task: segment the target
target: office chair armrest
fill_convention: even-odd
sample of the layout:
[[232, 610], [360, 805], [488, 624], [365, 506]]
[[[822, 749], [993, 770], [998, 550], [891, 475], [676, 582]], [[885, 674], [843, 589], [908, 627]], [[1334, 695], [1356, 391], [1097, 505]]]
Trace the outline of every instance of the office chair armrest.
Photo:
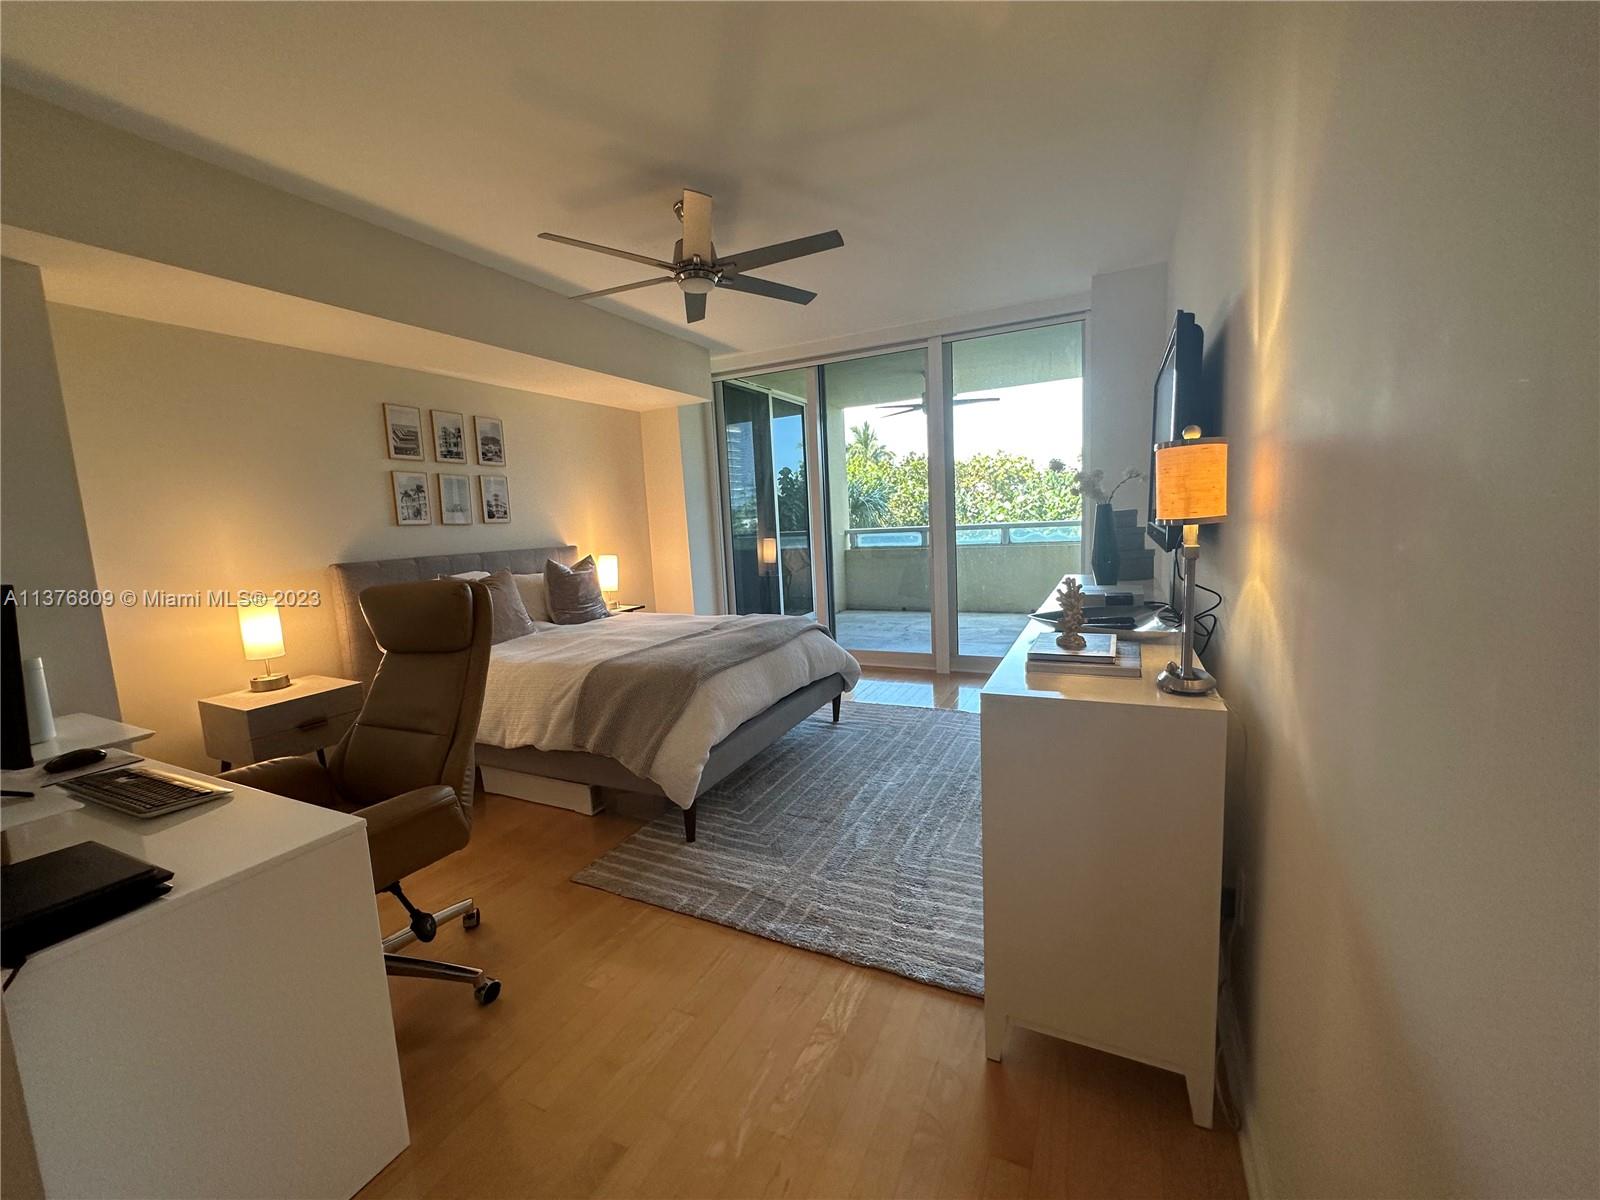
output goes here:
[[345, 807], [334, 788], [326, 768], [313, 758], [301, 756], [276, 758], [224, 772], [218, 777], [226, 781], [323, 807], [339, 809]]
[[416, 789], [358, 810], [355, 814], [366, 820], [375, 891], [380, 890], [466, 845], [470, 832], [470, 823], [462, 813], [457, 792], [447, 785], [439, 784]]

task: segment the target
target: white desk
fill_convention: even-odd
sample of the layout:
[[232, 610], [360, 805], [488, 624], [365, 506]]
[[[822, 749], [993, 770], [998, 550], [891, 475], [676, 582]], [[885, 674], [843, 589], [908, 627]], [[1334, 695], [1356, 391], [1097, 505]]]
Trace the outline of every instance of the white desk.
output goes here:
[[30, 750], [36, 764], [73, 750], [88, 748], [114, 747], [128, 749], [135, 743], [153, 736], [155, 731], [120, 721], [85, 713], [71, 713], [54, 718], [57, 733], [53, 738], [32, 744]]
[[1142, 643], [1142, 679], [1026, 670], [1027, 645], [1049, 625], [1035, 621], [1025, 630], [981, 691], [981, 718], [987, 1055], [1001, 1059], [1008, 1025], [1016, 1024], [1184, 1074], [1194, 1122], [1209, 1128], [1212, 1114], [1227, 713], [1221, 697], [1177, 697], [1158, 690], [1154, 679], [1176, 651], [1176, 641]]
[[6, 831], [6, 860], [19, 860], [83, 840], [94, 840], [174, 871], [172, 892], [150, 905], [36, 954], [25, 963], [3, 998], [46, 1192], [51, 1197], [183, 1196], [226, 1197], [352, 1196], [409, 1142], [363, 821], [237, 785], [232, 797], [147, 822], [89, 806]]

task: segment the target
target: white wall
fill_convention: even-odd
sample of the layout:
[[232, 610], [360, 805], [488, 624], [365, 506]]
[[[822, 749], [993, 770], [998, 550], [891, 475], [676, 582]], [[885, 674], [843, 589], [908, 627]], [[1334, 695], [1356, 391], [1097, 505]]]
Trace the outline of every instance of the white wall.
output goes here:
[[[85, 524], [41, 280], [36, 268], [5, 258], [0, 261], [0, 372], [0, 488], [0, 509], [5, 515], [4, 535], [0, 542], [4, 579], [23, 593], [38, 589], [95, 590], [97, 576]], [[88, 712], [116, 718], [120, 709], [101, 611], [95, 607], [18, 606], [19, 639], [24, 657], [43, 657], [53, 708], [57, 713]]]
[[1597, 269], [1597, 23], [1592, 5], [1249, 5], [1235, 11], [1201, 115], [1170, 270], [1170, 306], [1193, 309], [1206, 329], [1232, 447], [1231, 520], [1207, 533], [1201, 576], [1228, 596], [1210, 663], [1236, 716], [1228, 820], [1228, 868], [1244, 881], [1236, 986], [1248, 1059], [1246, 1132], [1259, 1194], [1294, 1196], [1592, 1196], [1599, 1192], [1597, 773], [1597, 445], [1600, 435]]
[[[1, 108], [4, 187], [0, 200], [5, 225], [472, 341], [547, 361], [552, 380], [572, 380], [591, 399], [613, 390], [616, 378], [640, 386], [621, 389], [626, 407], [705, 400], [710, 395], [708, 357], [705, 348], [556, 294], [520, 279], [52, 105], [8, 87]], [[650, 388], [662, 392], [648, 403], [634, 401]]]
[[[628, 599], [653, 604], [653, 571], [638, 413], [54, 305], [50, 311], [88, 528], [103, 588], [180, 591], [243, 587], [328, 589], [326, 566], [339, 561], [573, 542], [583, 550], [620, 555]], [[195, 700], [242, 686], [255, 669], [242, 659], [235, 613], [225, 609], [118, 608], [106, 613], [106, 627], [126, 719], [159, 730], [147, 746], [153, 757], [204, 766]], [[505, 425], [513, 519], [508, 525], [400, 527], [394, 524], [390, 470], [418, 468], [386, 459], [381, 412], [385, 401], [472, 414], [500, 416]], [[340, 655], [331, 606], [283, 612], [288, 672], [340, 674]], [[429, 460], [421, 469], [481, 475], [479, 467], [443, 467]], [[7, 542], [15, 518], [7, 493]]]
[[[1152, 390], [1173, 319], [1167, 304], [1167, 265], [1157, 264], [1093, 276], [1089, 320], [1088, 373], [1085, 382], [1085, 467], [1102, 470], [1108, 482], [1115, 482], [1128, 467], [1148, 472], [1151, 443]], [[1141, 528], [1147, 515], [1148, 488], [1142, 480], [1126, 484], [1116, 497], [1118, 508], [1136, 507]]]
[[721, 542], [716, 521], [716, 475], [709, 442], [710, 404], [641, 413], [646, 494], [648, 499], [656, 607], [662, 611], [712, 613], [723, 611], [720, 581]]

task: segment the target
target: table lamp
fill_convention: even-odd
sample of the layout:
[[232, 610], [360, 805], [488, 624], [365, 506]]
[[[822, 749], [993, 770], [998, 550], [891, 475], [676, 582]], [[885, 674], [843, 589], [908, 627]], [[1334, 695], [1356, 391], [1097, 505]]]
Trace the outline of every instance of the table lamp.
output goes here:
[[268, 599], [252, 601], [241, 601], [238, 607], [238, 615], [245, 660], [265, 663], [264, 674], [249, 679], [250, 691], [265, 692], [285, 688], [291, 683], [287, 673], [273, 674], [270, 669], [270, 661], [285, 654], [280, 618], [275, 601]]
[[778, 563], [779, 553], [779, 546], [778, 539], [773, 536], [764, 536], [759, 539], [759, 546], [760, 574], [771, 574]]
[[615, 594], [619, 589], [619, 563], [618, 556], [614, 554], [602, 554], [597, 557], [597, 574], [599, 586], [606, 600], [608, 608], [616, 608]]
[[1203, 438], [1199, 426], [1186, 426], [1179, 441], [1158, 444], [1155, 448], [1155, 520], [1181, 524], [1185, 593], [1181, 642], [1181, 663], [1170, 662], [1156, 679], [1161, 690], [1180, 695], [1206, 695], [1216, 688], [1216, 680], [1194, 659], [1195, 593], [1199, 552], [1198, 525], [1219, 522], [1227, 516], [1227, 439], [1219, 437]]

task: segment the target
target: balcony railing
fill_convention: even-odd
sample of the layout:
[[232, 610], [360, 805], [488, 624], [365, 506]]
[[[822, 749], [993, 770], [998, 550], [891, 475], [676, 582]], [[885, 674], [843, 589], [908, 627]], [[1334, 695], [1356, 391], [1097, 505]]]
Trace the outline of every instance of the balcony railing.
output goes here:
[[[1082, 520], [1066, 521], [1050, 521], [962, 524], [956, 527], [957, 546], [1033, 545], [1055, 543], [1082, 543]], [[930, 529], [926, 526], [848, 528], [846, 535], [848, 549], [873, 549], [895, 547], [928, 547]]]

